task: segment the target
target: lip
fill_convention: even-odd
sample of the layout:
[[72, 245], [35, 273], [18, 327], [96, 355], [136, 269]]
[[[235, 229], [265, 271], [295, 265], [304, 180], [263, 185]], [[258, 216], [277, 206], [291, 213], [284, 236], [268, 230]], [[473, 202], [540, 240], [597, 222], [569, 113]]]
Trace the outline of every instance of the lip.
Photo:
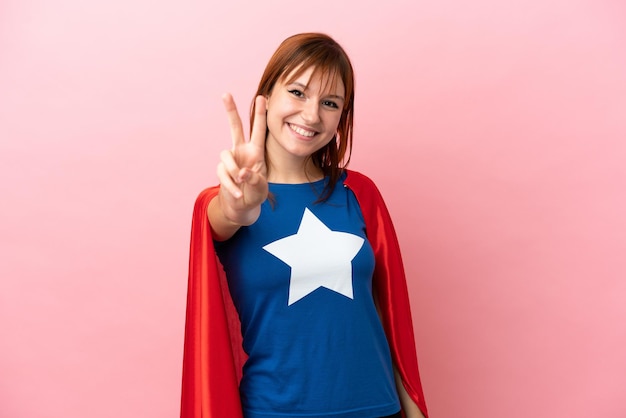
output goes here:
[[[302, 140], [309, 141], [315, 138], [319, 133], [318, 131], [302, 125], [287, 122], [286, 124], [291, 133]], [[309, 136], [303, 135], [295, 130], [294, 129], [293, 127], [310, 132], [314, 132], [312, 136]]]

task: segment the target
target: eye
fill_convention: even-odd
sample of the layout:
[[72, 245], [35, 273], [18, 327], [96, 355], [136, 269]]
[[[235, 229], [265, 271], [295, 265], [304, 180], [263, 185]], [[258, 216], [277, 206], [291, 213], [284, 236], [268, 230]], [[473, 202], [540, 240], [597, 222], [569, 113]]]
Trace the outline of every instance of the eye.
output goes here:
[[299, 98], [303, 97], [304, 95], [305, 94], [301, 91], [297, 89], [291, 89], [293, 90], [288, 90], [289, 93]]
[[327, 107], [334, 109], [339, 109], [339, 107], [336, 102], [330, 101], [323, 101], [322, 104]]

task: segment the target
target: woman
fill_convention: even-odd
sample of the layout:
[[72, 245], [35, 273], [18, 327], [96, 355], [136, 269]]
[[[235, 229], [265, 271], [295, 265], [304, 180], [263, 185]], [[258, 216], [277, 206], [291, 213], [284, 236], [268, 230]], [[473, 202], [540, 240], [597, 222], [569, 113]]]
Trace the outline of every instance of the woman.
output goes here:
[[348, 418], [425, 417], [427, 413], [420, 383], [406, 285], [397, 240], [387, 211], [375, 185], [365, 176], [345, 169], [351, 152], [354, 97], [354, 83], [352, 66], [343, 48], [327, 35], [311, 33], [292, 36], [283, 42], [267, 64], [252, 107], [250, 141], [244, 139], [242, 124], [231, 95], [223, 96], [231, 128], [233, 148], [222, 152], [217, 171], [221, 186], [205, 190], [197, 200], [193, 218], [183, 384], [182, 416], [219, 418], [322, 417]]

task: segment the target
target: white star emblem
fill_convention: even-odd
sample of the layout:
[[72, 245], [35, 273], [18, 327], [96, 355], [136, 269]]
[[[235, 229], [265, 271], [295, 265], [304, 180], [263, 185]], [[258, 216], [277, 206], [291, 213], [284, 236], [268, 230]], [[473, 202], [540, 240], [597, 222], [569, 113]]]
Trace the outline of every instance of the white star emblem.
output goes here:
[[291, 267], [288, 306], [296, 302], [321, 287], [328, 288], [353, 300], [352, 273], [352, 261], [363, 245], [364, 239], [351, 233], [332, 231], [306, 207], [299, 228], [296, 234], [277, 240], [262, 247], [267, 251]]

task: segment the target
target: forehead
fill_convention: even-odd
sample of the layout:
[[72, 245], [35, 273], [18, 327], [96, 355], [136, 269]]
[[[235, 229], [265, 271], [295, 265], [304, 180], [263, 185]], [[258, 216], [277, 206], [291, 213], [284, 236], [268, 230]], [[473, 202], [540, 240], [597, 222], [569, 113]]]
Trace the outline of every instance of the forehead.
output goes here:
[[305, 68], [299, 66], [289, 73], [280, 78], [283, 83], [287, 84], [296, 83], [301, 84], [308, 88], [318, 89], [321, 94], [328, 94], [343, 95], [345, 92], [345, 87], [342, 79], [337, 69], [323, 69], [312, 66]]

